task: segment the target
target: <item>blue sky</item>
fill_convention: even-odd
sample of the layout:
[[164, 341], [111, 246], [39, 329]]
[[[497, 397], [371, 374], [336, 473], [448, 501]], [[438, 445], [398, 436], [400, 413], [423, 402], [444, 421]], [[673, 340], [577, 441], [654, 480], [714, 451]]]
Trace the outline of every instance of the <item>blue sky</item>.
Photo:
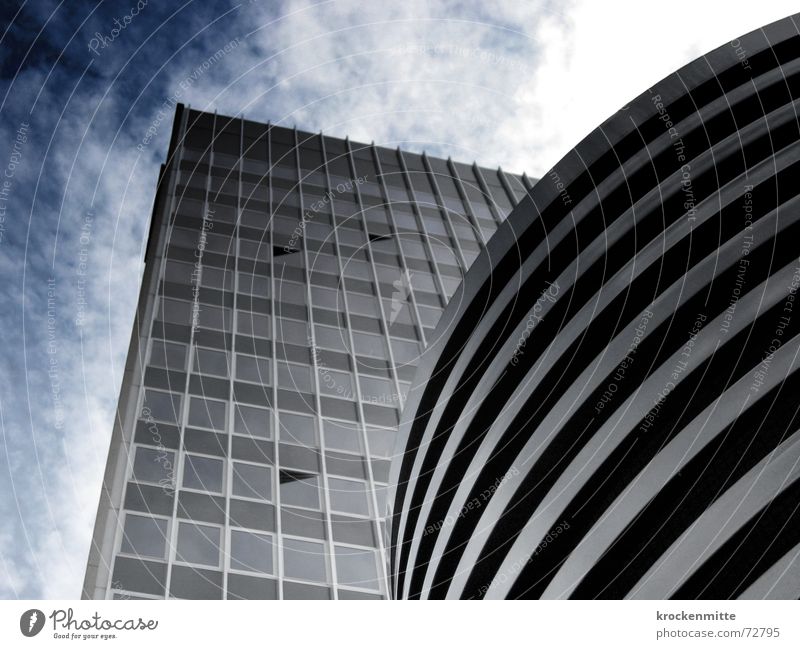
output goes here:
[[[684, 2], [657, 4], [568, 0], [557, 2], [414, 0], [398, 3], [340, 0], [309, 2], [252, 0], [236, 3], [121, 0], [117, 2], [2, 2], [0, 77], [0, 365], [0, 598], [70, 598], [79, 596], [142, 269], [142, 258], [158, 167], [165, 154], [172, 117], [158, 123], [158, 109], [171, 97], [194, 107], [379, 143], [429, 152], [539, 176], [608, 115], [684, 63], [737, 36], [791, 13], [793, 3]], [[230, 54], [211, 60], [227, 44]]]

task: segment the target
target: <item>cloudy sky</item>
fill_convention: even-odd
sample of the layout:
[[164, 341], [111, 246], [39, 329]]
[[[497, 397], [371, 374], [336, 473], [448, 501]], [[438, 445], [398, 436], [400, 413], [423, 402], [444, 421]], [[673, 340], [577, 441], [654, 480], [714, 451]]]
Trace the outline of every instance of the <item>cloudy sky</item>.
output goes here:
[[[539, 176], [606, 117], [675, 69], [718, 45], [792, 12], [795, 2], [677, 1], [669, 3], [518, 0], [295, 1], [245, 0], [239, 3], [182, 1], [43, 2], [2, 2], [0, 80], [0, 396], [0, 598], [71, 598], [79, 596], [139, 285], [147, 225], [159, 165], [165, 154], [172, 117], [159, 122], [158, 109], [170, 97], [198, 108], [410, 149]], [[213, 63], [207, 61], [227, 43], [231, 52]]]

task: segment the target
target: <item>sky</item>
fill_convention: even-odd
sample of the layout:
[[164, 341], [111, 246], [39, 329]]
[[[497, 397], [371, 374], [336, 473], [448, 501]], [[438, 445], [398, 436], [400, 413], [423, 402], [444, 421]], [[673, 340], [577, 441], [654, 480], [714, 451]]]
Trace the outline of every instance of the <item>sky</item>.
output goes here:
[[245, 0], [241, 2], [128, 0], [101, 3], [44, 1], [0, 4], [0, 455], [0, 599], [79, 598], [143, 267], [143, 255], [158, 170], [166, 152], [173, 115], [158, 115], [165, 102], [180, 101], [196, 108], [417, 151], [540, 177], [605, 118], [679, 67], [738, 36], [792, 13], [797, 4], [780, 0], [758, 3], [730, 0], [659, 3], [575, 0], [548, 1], [366, 0]]

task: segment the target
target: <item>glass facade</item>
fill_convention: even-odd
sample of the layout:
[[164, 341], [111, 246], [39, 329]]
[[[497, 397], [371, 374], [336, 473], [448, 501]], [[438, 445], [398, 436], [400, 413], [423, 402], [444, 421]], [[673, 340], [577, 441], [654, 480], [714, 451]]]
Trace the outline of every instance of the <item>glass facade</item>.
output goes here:
[[387, 597], [382, 525], [390, 463], [401, 410], [416, 368], [442, 311], [466, 271], [506, 214], [531, 185], [527, 177], [412, 153], [179, 108], [167, 172], [162, 177], [164, 196], [153, 216], [151, 282], [142, 288], [136, 370], [122, 387], [133, 414], [122, 426], [119, 461], [110, 456], [107, 476], [112, 524], [95, 537], [97, 570], [87, 572], [88, 597], [374, 599]]

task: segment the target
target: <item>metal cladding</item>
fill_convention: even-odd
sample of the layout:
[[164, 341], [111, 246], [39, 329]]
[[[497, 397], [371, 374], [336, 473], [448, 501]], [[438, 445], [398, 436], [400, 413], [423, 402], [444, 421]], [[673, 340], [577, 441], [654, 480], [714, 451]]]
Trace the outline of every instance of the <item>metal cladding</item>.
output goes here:
[[442, 341], [424, 357], [404, 411], [398, 455], [393, 464], [389, 540], [393, 595], [398, 598], [793, 598], [800, 596], [800, 360], [800, 307], [795, 300], [800, 279], [800, 120], [800, 32], [792, 16], [728, 43], [666, 78], [605, 121], [540, 180], [489, 242], [442, 316], [436, 334]]

